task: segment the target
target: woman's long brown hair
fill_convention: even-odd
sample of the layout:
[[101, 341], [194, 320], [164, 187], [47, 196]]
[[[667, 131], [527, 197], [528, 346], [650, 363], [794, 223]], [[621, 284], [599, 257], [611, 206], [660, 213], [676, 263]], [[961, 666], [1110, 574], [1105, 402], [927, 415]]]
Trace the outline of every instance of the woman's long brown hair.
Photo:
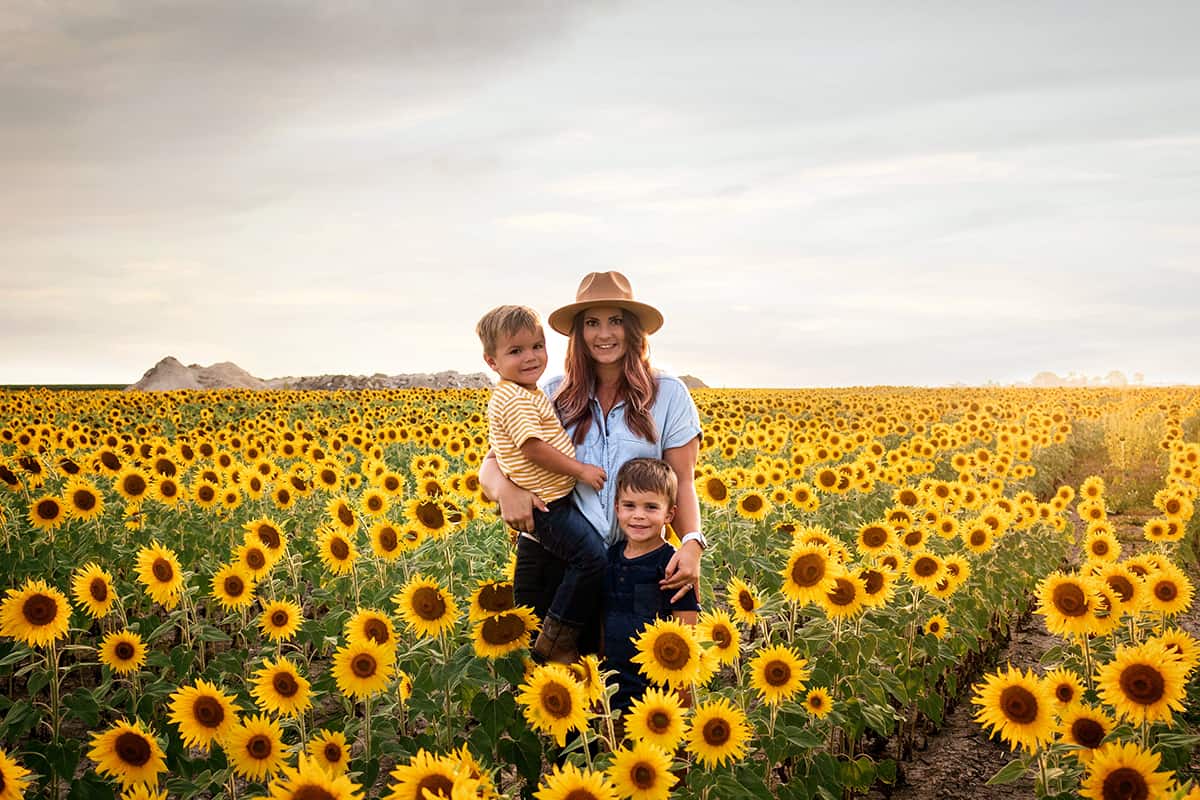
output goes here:
[[[617, 396], [626, 402], [625, 417], [627, 426], [640, 437], [651, 443], [658, 442], [658, 433], [651, 411], [656, 396], [657, 386], [648, 358], [648, 342], [639, 318], [631, 312], [625, 311], [623, 315], [623, 325], [625, 336], [625, 351]], [[554, 398], [554, 403], [565, 428], [569, 429], [574, 425], [573, 443], [579, 445], [584, 439], [593, 421], [589, 401], [596, 378], [595, 367], [583, 338], [585, 310], [576, 314], [568, 342], [564, 378]]]

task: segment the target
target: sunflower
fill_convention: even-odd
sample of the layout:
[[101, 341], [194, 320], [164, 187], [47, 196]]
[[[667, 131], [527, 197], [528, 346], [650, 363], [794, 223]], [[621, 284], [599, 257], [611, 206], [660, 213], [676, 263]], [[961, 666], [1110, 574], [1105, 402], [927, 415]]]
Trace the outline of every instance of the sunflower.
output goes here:
[[986, 525], [979, 523], [973, 523], [962, 528], [960, 534], [964, 544], [969, 551], [977, 555], [983, 554], [992, 548], [994, 541], [993, 531]]
[[663, 691], [650, 686], [640, 699], [634, 701], [632, 705], [623, 717], [626, 733], [635, 740], [648, 742], [657, 746], [668, 752], [674, 752], [685, 732], [685, 710], [679, 697], [674, 691]]
[[182, 498], [182, 490], [178, 481], [174, 478], [162, 476], [153, 480], [150, 493], [150, 498], [166, 506], [176, 506]]
[[19, 640], [31, 647], [45, 646], [66, 635], [69, 629], [70, 607], [66, 597], [60, 591], [40, 579], [25, 580], [20, 589], [8, 589], [7, 598], [0, 602], [0, 635], [11, 637]]
[[986, 675], [984, 683], [976, 684], [972, 703], [980, 707], [974, 720], [990, 728], [1012, 747], [1021, 747], [1033, 752], [1051, 739], [1053, 734], [1052, 697], [1044, 685], [1032, 672], [1023, 672], [1019, 669], [1014, 670], [1010, 665], [1005, 670]]
[[345, 735], [339, 732], [322, 729], [309, 740], [306, 747], [306, 751], [309, 757], [325, 769], [329, 774], [336, 776], [344, 774], [348, 770], [350, 755], [350, 750]]
[[147, 593], [153, 601], [169, 609], [178, 604], [183, 583], [183, 578], [178, 559], [174, 551], [161, 545], [153, 540], [150, 546], [139, 549], [136, 560], [137, 578], [146, 588]]
[[1099, 747], [1104, 739], [1115, 727], [1115, 721], [1100, 709], [1080, 703], [1073, 703], [1063, 709], [1058, 727], [1058, 737], [1060, 741], [1076, 748], [1074, 755], [1085, 763], [1090, 761], [1094, 750]]
[[933, 553], [925, 552], [916, 553], [908, 565], [907, 574], [913, 584], [929, 591], [936, 589], [938, 582], [945, 577], [945, 569], [941, 558]]
[[894, 593], [894, 578], [891, 572], [884, 569], [877, 569], [873, 567], [860, 567], [854, 573], [863, 586], [863, 605], [867, 608], [885, 607]]
[[1145, 581], [1128, 569], [1123, 563], [1106, 563], [1097, 571], [1097, 576], [1105, 582], [1117, 598], [1120, 607], [1115, 610], [1119, 615], [1123, 613], [1136, 614], [1142, 609], [1145, 599]]
[[557, 664], [548, 664], [538, 667], [523, 685], [516, 700], [524, 709], [524, 716], [535, 730], [553, 736], [560, 746], [564, 746], [568, 732], [582, 730], [587, 724], [587, 708], [583, 689], [566, 668]]
[[939, 640], [944, 638], [947, 634], [949, 630], [949, 623], [946, 617], [940, 614], [934, 614], [927, 619], [922, 629], [925, 634], [934, 636]]
[[750, 729], [744, 713], [724, 697], [696, 706], [687, 736], [687, 751], [695, 755], [708, 769], [739, 760], [745, 756], [750, 733]]
[[806, 695], [804, 701], [804, 706], [808, 712], [819, 719], [826, 717], [832, 710], [833, 702], [832, 698], [828, 690], [823, 687], [813, 687]]
[[740, 655], [740, 632], [727, 612], [719, 610], [709, 613], [705, 613], [700, 616], [696, 629], [697, 638], [702, 642], [712, 644], [706, 650], [716, 657], [717, 661], [722, 664], [734, 664]]
[[82, 478], [73, 478], [66, 486], [63, 491], [63, 496], [67, 512], [72, 518], [85, 521], [99, 517], [103, 513], [104, 507], [103, 495], [89, 482]]
[[390, 500], [388, 494], [377, 488], [370, 488], [362, 493], [360, 500], [360, 507], [365, 514], [371, 517], [380, 517], [386, 514], [390, 506]]
[[864, 582], [858, 575], [851, 573], [843, 573], [834, 576], [832, 586], [820, 600], [819, 604], [824, 610], [830, 619], [850, 618], [862, 612], [866, 606], [866, 592]]
[[538, 621], [531, 608], [522, 606], [509, 611], [491, 616], [477, 623], [473, 632], [473, 642], [476, 655], [480, 657], [499, 658], [529, 645], [532, 630], [537, 627]]
[[423, 637], [435, 637], [452, 628], [460, 613], [452, 597], [436, 580], [425, 577], [418, 573], [414, 578], [407, 582], [399, 593], [392, 598], [407, 626]]
[[601, 702], [605, 696], [606, 686], [603, 675], [600, 670], [600, 658], [595, 655], [583, 655], [575, 662], [565, 665], [575, 679], [580, 685], [584, 692], [586, 702], [591, 706]]
[[60, 498], [50, 495], [42, 495], [31, 502], [29, 507], [28, 518], [35, 527], [46, 532], [50, 532], [61, 525], [67, 518], [67, 508]]
[[249, 576], [252, 581], [257, 582], [268, 575], [275, 561], [275, 557], [268, 553], [262, 545], [254, 542], [238, 545], [235, 552], [236, 562]]
[[1169, 655], [1182, 662], [1189, 673], [1200, 663], [1200, 642], [1188, 632], [1179, 628], [1169, 628], [1156, 638], [1161, 642]]
[[317, 540], [318, 550], [321, 560], [334, 575], [342, 575], [349, 574], [358, 555], [356, 546], [346, 533], [336, 528], [328, 527], [317, 530]]
[[287, 484], [282, 484], [274, 487], [271, 493], [271, 497], [276, 507], [280, 510], [287, 510], [293, 507], [296, 501], [296, 494]]
[[147, 653], [146, 648], [139, 634], [127, 630], [110, 632], [104, 637], [98, 650], [100, 661], [118, 674], [124, 674], [137, 671], [146, 661]]
[[264, 715], [256, 715], [248, 717], [233, 728], [224, 742], [223, 747], [235, 773], [249, 780], [259, 781], [280, 771], [286, 756], [281, 727], [278, 722]]
[[95, 619], [100, 619], [108, 615], [116, 599], [112, 576], [93, 562], [89, 563], [75, 570], [72, 579], [72, 594], [78, 605], [90, 616]]
[[1135, 800], [1164, 797], [1172, 781], [1170, 772], [1157, 772], [1160, 762], [1159, 754], [1143, 749], [1138, 744], [1127, 742], [1109, 742], [1092, 751], [1092, 758], [1085, 776], [1079, 786], [1080, 796], [1094, 800]]
[[784, 579], [782, 587], [783, 594], [794, 603], [802, 605], [818, 601], [834, 587], [833, 577], [842, 569], [831, 561], [830, 552], [826, 547], [816, 544], [800, 544], [793, 547], [789, 553], [787, 563], [781, 573]]
[[640, 665], [640, 672], [655, 684], [684, 687], [698, 681], [701, 675], [701, 650], [691, 627], [673, 619], [660, 619], [645, 625], [635, 642], [638, 653], [631, 658], [632, 662]]
[[443, 504], [437, 500], [424, 495], [413, 498], [406, 504], [406, 518], [411, 523], [425, 536], [439, 537], [448, 533], [450, 525]]
[[340, 497], [335, 497], [326, 504], [326, 510], [329, 515], [332, 525], [345, 534], [353, 534], [358, 528], [358, 521], [348, 500]]
[[113, 488], [129, 503], [139, 503], [145, 499], [150, 489], [150, 481], [147, 475], [140, 470], [132, 467], [126, 467], [116, 476], [113, 482]]
[[860, 527], [857, 536], [857, 547], [860, 553], [864, 555], [874, 554], [888, 549], [895, 544], [895, 536], [890, 526], [877, 522], [871, 522]]
[[304, 713], [312, 704], [309, 681], [300, 674], [296, 665], [285, 657], [280, 657], [276, 662], [265, 658], [263, 667], [256, 672], [254, 679], [250, 686], [250, 693], [259, 707], [265, 711], [281, 716], [290, 717], [297, 717]]
[[723, 507], [728, 504], [730, 497], [729, 487], [725, 479], [717, 474], [700, 477], [695, 482], [696, 492], [701, 502], [710, 507]]
[[369, 608], [365, 609], [359, 608], [345, 624], [345, 634], [349, 641], [368, 639], [390, 650], [395, 650], [397, 643], [395, 626], [390, 616], [380, 609]]
[[1053, 697], [1057, 708], [1062, 709], [1081, 701], [1084, 693], [1082, 680], [1078, 674], [1068, 668], [1057, 668], [1046, 673], [1042, 679], [1045, 686]]
[[759, 491], [751, 489], [740, 494], [735, 504], [735, 512], [744, 519], [755, 521], [763, 520], [770, 509], [770, 504], [766, 497]]
[[604, 773], [578, 768], [568, 762], [561, 766], [555, 765], [550, 773], [542, 777], [538, 790], [534, 796], [535, 800], [618, 800], [616, 789], [607, 779]]
[[388, 561], [393, 561], [404, 552], [405, 548], [401, 538], [401, 534], [394, 524], [384, 518], [375, 522], [368, 533], [372, 551], [375, 555]]
[[237, 709], [234, 704], [234, 698], [222, 692], [217, 686], [202, 679], [197, 679], [194, 685], [181, 688], [171, 695], [169, 720], [179, 727], [180, 735], [186, 745], [206, 750], [214, 740], [220, 744], [237, 723]]
[[726, 593], [734, 619], [743, 624], [752, 625], [756, 623], [758, 618], [757, 611], [761, 606], [762, 602], [757, 592], [739, 578], [734, 577], [726, 586]]
[[1138, 646], [1123, 645], [1118, 647], [1113, 660], [1100, 668], [1097, 677], [1097, 686], [1101, 699], [1122, 717], [1136, 723], [1163, 721], [1170, 723], [1173, 710], [1182, 710], [1187, 682], [1185, 666], [1167, 651], [1161, 640], [1151, 639]]
[[468, 614], [469, 621], [476, 622], [491, 616], [511, 610], [515, 605], [512, 581], [488, 580], [481, 580], [470, 598], [470, 604]]
[[301, 754], [296, 769], [283, 764], [279, 775], [270, 784], [270, 800], [362, 800], [362, 788], [344, 775], [334, 775], [326, 771], [321, 764]]
[[250, 575], [240, 563], [234, 562], [223, 566], [213, 575], [211, 596], [218, 600], [221, 606], [228, 610], [245, 609], [254, 602], [254, 582]]
[[1151, 611], [1168, 616], [1173, 616], [1187, 610], [1191, 604], [1193, 593], [1193, 586], [1184, 572], [1172, 563], [1166, 561], [1159, 570], [1148, 575], [1146, 579], [1146, 608]]
[[157, 784], [159, 774], [166, 771], [165, 756], [155, 737], [138, 722], [132, 724], [121, 720], [106, 731], [92, 735], [88, 757], [97, 764], [96, 771], [120, 782], [124, 789], [138, 783]]
[[782, 645], [763, 648], [750, 663], [751, 674], [750, 678], [751, 686], [756, 689], [766, 702], [776, 704], [789, 699], [805, 688], [804, 683], [809, 677], [806, 660], [800, 657], [794, 650]]
[[260, 630], [271, 640], [277, 642], [290, 639], [298, 629], [302, 621], [302, 611], [299, 605], [290, 601], [281, 599], [269, 603], [263, 607], [259, 620]]
[[1122, 548], [1113, 533], [1101, 531], [1087, 535], [1085, 542], [1085, 551], [1088, 561], [1096, 561], [1109, 562], [1117, 560]]
[[[27, 778], [31, 773], [23, 767], [15, 760], [8, 755], [4, 750], [0, 749], [0, 800], [21, 800], [24, 796]], [[616, 800], [615, 796], [610, 800]]]
[[1093, 620], [1092, 612], [1099, 601], [1095, 582], [1092, 578], [1055, 571], [1046, 576], [1037, 589], [1039, 605], [1036, 611], [1044, 616], [1047, 629], [1055, 635], [1085, 635], [1091, 631]]
[[614, 760], [608, 770], [608, 777], [619, 796], [633, 800], [667, 800], [671, 787], [679, 780], [671, 771], [671, 756], [656, 746], [643, 742], [639, 742], [630, 747], [616, 751]]
[[343, 695], [357, 700], [366, 698], [381, 691], [385, 688], [394, 671], [394, 652], [368, 639], [350, 642], [335, 652], [332, 666], [337, 686]]
[[446, 757], [432, 754], [421, 748], [416, 755], [410, 758], [408, 764], [397, 766], [390, 774], [395, 782], [385, 800], [435, 800], [441, 797], [450, 800], [459, 772], [456, 761]]
[[281, 530], [278, 524], [267, 518], [261, 517], [244, 525], [246, 544], [256, 543], [262, 546], [274, 559], [278, 559], [283, 553], [287, 544], [287, 537]]

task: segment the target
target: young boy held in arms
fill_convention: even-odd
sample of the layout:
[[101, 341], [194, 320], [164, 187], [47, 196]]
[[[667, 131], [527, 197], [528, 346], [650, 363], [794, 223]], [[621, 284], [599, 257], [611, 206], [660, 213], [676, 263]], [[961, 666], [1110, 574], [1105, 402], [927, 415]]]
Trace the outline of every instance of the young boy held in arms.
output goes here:
[[[533, 647], [534, 655], [544, 660], [567, 663], [579, 660], [578, 641], [583, 624], [599, 615], [606, 560], [602, 539], [574, 504], [571, 493], [578, 479], [599, 490], [607, 477], [603, 469], [576, 460], [574, 445], [559, 421], [547, 396], [536, 386], [547, 364], [544, 330], [536, 312], [525, 306], [504, 305], [487, 312], [475, 327], [483, 348], [485, 361], [500, 377], [488, 404], [489, 441], [500, 468], [512, 482], [536, 494], [547, 505], [548, 511], [534, 510], [534, 537], [544, 548], [567, 563], [566, 572], [552, 600]], [[513, 586], [517, 599], [537, 593], [538, 587]], [[519, 563], [516, 575], [523, 574]]]
[[678, 483], [674, 470], [664, 461], [650, 457], [629, 460], [618, 472], [615, 505], [616, 516], [623, 539], [608, 549], [608, 569], [605, 581], [604, 658], [609, 668], [617, 671], [618, 690], [612, 701], [613, 708], [625, 711], [643, 694], [649, 684], [631, 659], [637, 654], [634, 642], [645, 626], [657, 619], [674, 618], [688, 625], [696, 625], [699, 606], [694, 588], [673, 603], [674, 590], [659, 588], [675, 549], [665, 539], [665, 528], [675, 514]]

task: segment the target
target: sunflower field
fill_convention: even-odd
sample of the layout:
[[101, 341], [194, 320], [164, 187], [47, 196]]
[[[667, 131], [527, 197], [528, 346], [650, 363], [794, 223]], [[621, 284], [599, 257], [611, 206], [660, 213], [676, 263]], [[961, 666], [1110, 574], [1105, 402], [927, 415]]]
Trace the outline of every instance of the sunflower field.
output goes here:
[[[1200, 797], [1191, 777], [1198, 721], [1200, 644], [1178, 621], [1192, 610], [1200, 486], [1200, 393], [1190, 389], [875, 389], [694, 391], [704, 431], [695, 482], [707, 537], [698, 626], [662, 620], [639, 633], [637, 664], [654, 685], [623, 717], [609, 709], [614, 687], [602, 660], [539, 667], [526, 657], [538, 620], [512, 600], [512, 536], [481, 492], [477, 471], [486, 452], [486, 391], [270, 392], [0, 392], [0, 527], [5, 595], [0, 607], [0, 800], [23, 797], [148, 799], [226, 797], [307, 800], [535, 797], [539, 800], [861, 796], [896, 783], [918, 737], [937, 728], [952, 705], [969, 700], [978, 724], [1014, 751], [994, 783], [1031, 778], [1038, 797]], [[1059, 640], [1035, 671], [994, 663], [1013, 623], [1031, 610]], [[1135, 539], [1120, 534], [1110, 515], [1140, 503], [1148, 508]]]

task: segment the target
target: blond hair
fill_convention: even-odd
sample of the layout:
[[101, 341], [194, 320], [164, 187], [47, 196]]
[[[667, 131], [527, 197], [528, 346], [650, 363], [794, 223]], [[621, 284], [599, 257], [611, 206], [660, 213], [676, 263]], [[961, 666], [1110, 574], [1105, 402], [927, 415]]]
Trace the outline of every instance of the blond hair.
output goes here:
[[494, 357], [498, 340], [503, 336], [511, 336], [523, 330], [539, 331], [543, 325], [536, 311], [526, 306], [516, 305], [501, 305], [487, 312], [477, 323], [476, 330], [486, 355]]

